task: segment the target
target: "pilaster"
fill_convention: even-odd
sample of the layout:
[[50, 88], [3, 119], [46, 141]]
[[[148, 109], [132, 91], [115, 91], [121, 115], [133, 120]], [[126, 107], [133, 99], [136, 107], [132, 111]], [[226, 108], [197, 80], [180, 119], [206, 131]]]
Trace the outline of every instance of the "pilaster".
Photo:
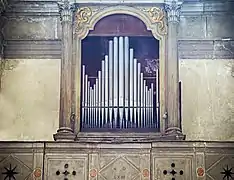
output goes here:
[[72, 79], [71, 75], [72, 63], [72, 34], [73, 36], [72, 24], [74, 8], [74, 5], [69, 2], [69, 0], [63, 0], [58, 3], [60, 11], [61, 22], [62, 28], [62, 47], [61, 66], [60, 87], [60, 102], [59, 123], [59, 128], [56, 134], [54, 134], [54, 139], [57, 141], [72, 141], [75, 139], [75, 135], [71, 127], [71, 120], [73, 116], [73, 113], [71, 112], [72, 94], [71, 90], [72, 88]]
[[6, 44], [3, 33], [3, 29], [5, 25], [6, 21], [6, 18], [5, 17], [0, 15], [0, 89], [1, 91], [2, 83], [2, 78], [5, 67], [6, 61], [4, 58], [4, 49], [6, 45]]
[[165, 7], [165, 9], [167, 13], [168, 27], [167, 56], [167, 105], [168, 103], [167, 121], [166, 134], [169, 136], [174, 136], [178, 139], [185, 139], [180, 126], [179, 109], [179, 64], [177, 46], [178, 27], [180, 19], [180, 11], [182, 3], [174, 0], [172, 1], [166, 2]]

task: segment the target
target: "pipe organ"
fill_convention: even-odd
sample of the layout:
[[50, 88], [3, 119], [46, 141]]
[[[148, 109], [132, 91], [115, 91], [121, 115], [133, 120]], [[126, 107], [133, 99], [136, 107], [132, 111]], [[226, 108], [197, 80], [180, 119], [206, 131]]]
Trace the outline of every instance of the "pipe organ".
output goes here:
[[109, 41], [108, 54], [104, 56], [101, 62], [101, 69], [97, 72], [97, 76], [92, 84], [86, 72], [86, 66], [82, 65], [82, 81], [81, 85], [82, 89], [81, 115], [82, 123], [82, 128], [111, 128], [115, 129], [132, 128], [158, 128], [159, 120], [159, 73], [157, 69], [156, 73], [155, 82], [149, 84], [145, 78], [141, 69], [141, 65], [134, 56], [134, 49], [130, 48], [129, 37], [115, 37]]

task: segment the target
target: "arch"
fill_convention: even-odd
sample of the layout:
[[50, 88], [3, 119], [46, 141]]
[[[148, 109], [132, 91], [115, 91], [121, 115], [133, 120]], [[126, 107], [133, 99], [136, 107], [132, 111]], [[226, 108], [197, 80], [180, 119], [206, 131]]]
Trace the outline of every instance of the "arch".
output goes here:
[[164, 38], [165, 34], [164, 32], [160, 32], [160, 29], [166, 28], [161, 26], [163, 22], [164, 24], [164, 20], [162, 16], [162, 10], [160, 13], [160, 9], [156, 7], [154, 7], [148, 10], [140, 10], [140, 9], [129, 6], [113, 6], [111, 7], [105, 7], [94, 13], [91, 8], [87, 7], [85, 7], [78, 9], [76, 16], [76, 20], [81, 22], [76, 22], [76, 26], [75, 33], [78, 36], [82, 39], [84, 39], [88, 34], [90, 30], [94, 30], [96, 23], [101, 20], [101, 19], [110, 15], [117, 14], [125, 14], [133, 16], [137, 18], [143, 22], [146, 26], [147, 30], [151, 31], [153, 35], [156, 39], [161, 40]]

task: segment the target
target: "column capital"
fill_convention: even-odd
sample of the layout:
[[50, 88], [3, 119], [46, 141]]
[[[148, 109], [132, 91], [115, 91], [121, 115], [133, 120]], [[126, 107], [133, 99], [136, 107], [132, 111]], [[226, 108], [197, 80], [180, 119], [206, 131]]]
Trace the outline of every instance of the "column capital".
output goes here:
[[73, 13], [75, 9], [75, 5], [74, 3], [70, 3], [70, 1], [68, 0], [62, 0], [58, 2], [60, 17], [60, 19], [62, 23], [65, 22], [72, 22], [73, 17]]
[[[8, 1], [6, 0], [0, 0], [0, 14], [4, 11], [8, 5]], [[0, 16], [1, 16], [2, 15], [0, 15]]]
[[165, 2], [165, 9], [167, 12], [168, 23], [169, 22], [174, 22], [179, 23], [180, 17], [181, 7], [183, 3], [183, 2], [176, 0], [169, 0]]

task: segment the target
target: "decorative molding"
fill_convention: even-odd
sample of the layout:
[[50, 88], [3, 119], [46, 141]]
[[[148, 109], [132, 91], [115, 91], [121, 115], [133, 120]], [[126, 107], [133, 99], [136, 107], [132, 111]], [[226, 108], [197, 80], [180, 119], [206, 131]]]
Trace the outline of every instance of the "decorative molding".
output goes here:
[[143, 11], [147, 12], [149, 16], [151, 19], [152, 23], [154, 23], [158, 24], [157, 29], [158, 27], [158, 32], [163, 35], [166, 35], [167, 32], [165, 18], [165, 13], [161, 8], [157, 7], [154, 7], [144, 10]]
[[233, 41], [226, 42], [221, 40], [179, 40], [178, 43], [178, 55], [180, 59], [234, 59], [234, 47], [232, 44]]
[[93, 30], [97, 22], [104, 17], [114, 14], [126, 14], [134, 16], [138, 18], [146, 24], [148, 30], [150, 30], [155, 37], [156, 38], [160, 40], [164, 36], [166, 35], [167, 29], [165, 23], [166, 25], [166, 20], [164, 10], [159, 7], [154, 7], [148, 6], [150, 7], [132, 6], [103, 6], [99, 5], [97, 6], [81, 7], [77, 9], [75, 17], [75, 26], [74, 33], [79, 37], [82, 39], [86, 37], [90, 30]]
[[[61, 40], [32, 40], [34, 41], [28, 40], [8, 40], [5, 42], [4, 55], [4, 59], [39, 59], [43, 58], [48, 59], [61, 59]], [[231, 51], [226, 50], [221, 46], [223, 42], [222, 41], [208, 40], [178, 40], [178, 53], [180, 59], [234, 59], [234, 53], [231, 53], [233, 47], [230, 44]], [[228, 49], [227, 45], [224, 46]]]
[[78, 9], [76, 15], [75, 14], [76, 19], [76, 23], [75, 32], [78, 34], [82, 31], [83, 27], [88, 23], [92, 15], [92, 11], [90, 7], [82, 7]]
[[59, 16], [59, 8], [57, 4], [57, 1], [53, 0], [35, 1], [15, 0], [11, 0], [10, 7], [11, 8], [7, 8], [4, 14], [5, 16], [10, 17], [29, 16]]
[[4, 50], [4, 55], [5, 59], [42, 59], [40, 58], [47, 59], [61, 59], [61, 41], [59, 40], [33, 40], [35, 41], [27, 40], [7, 40], [6, 42], [6, 46]]

